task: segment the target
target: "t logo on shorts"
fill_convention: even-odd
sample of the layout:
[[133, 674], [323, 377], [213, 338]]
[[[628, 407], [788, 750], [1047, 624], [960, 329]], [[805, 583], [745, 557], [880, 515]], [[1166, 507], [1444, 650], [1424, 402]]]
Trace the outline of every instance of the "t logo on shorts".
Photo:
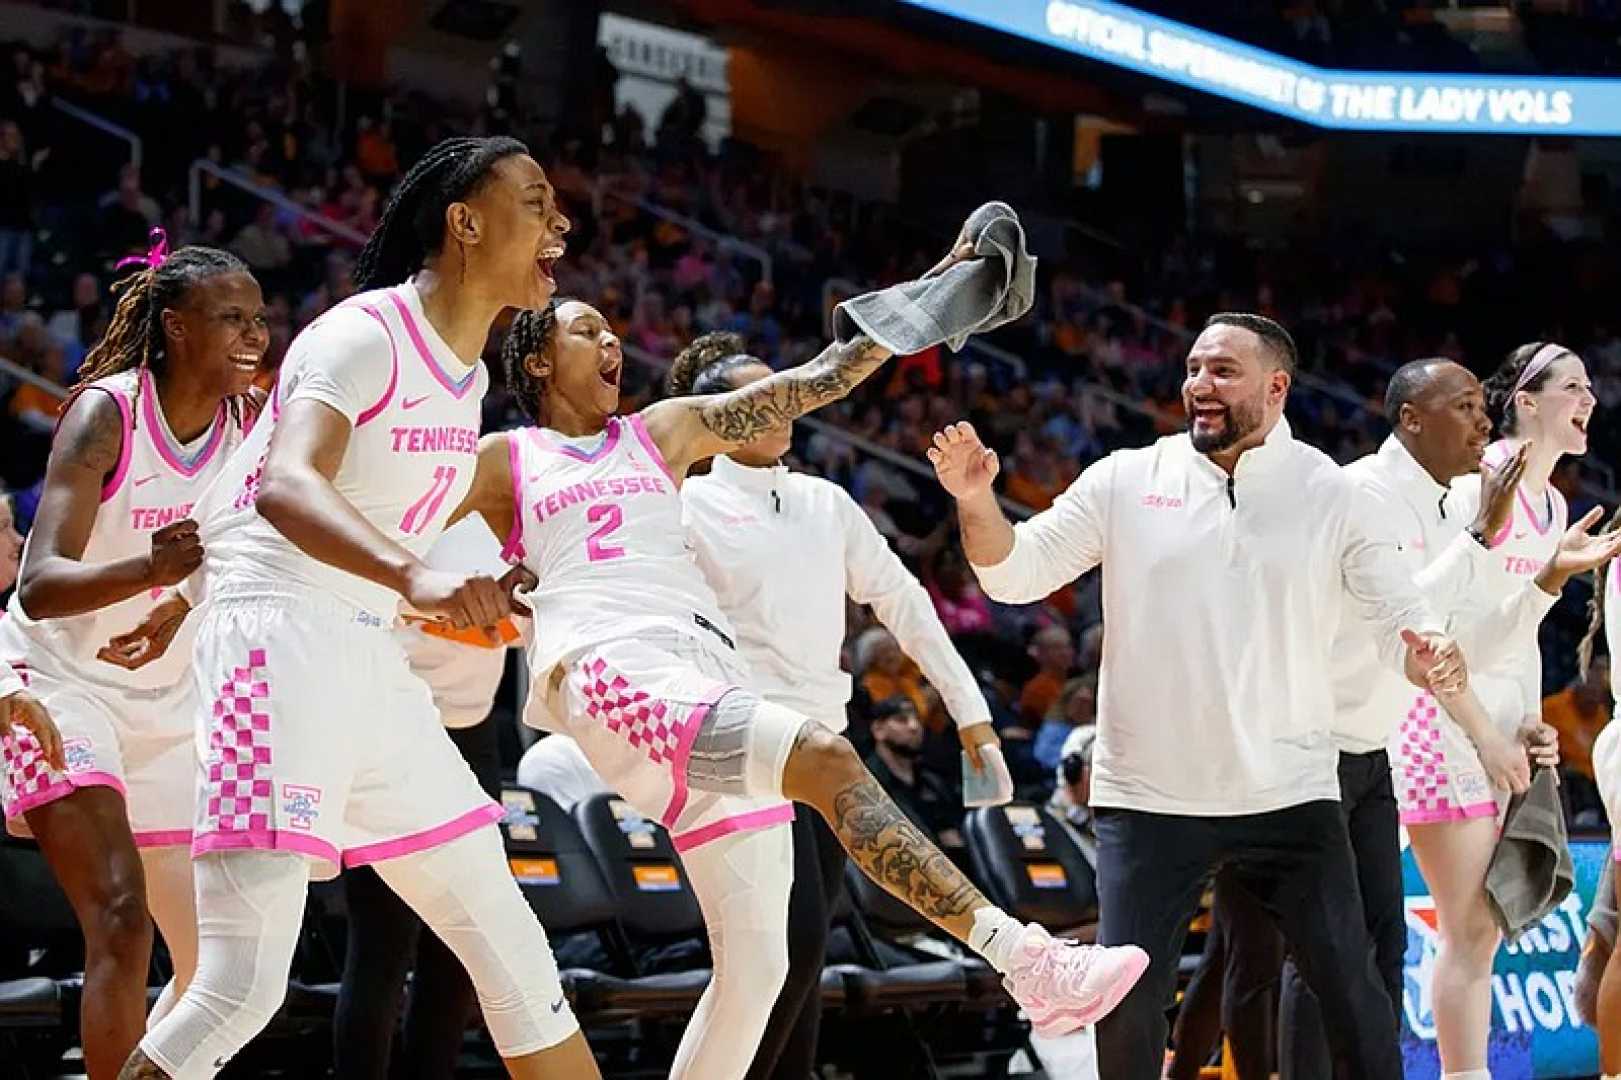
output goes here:
[[94, 770], [96, 763], [92, 741], [87, 738], [71, 738], [63, 741], [63, 755], [67, 773], [76, 774]]
[[306, 832], [312, 828], [319, 813], [318, 807], [321, 800], [321, 789], [313, 787], [285, 784], [282, 788], [282, 809], [288, 827]]

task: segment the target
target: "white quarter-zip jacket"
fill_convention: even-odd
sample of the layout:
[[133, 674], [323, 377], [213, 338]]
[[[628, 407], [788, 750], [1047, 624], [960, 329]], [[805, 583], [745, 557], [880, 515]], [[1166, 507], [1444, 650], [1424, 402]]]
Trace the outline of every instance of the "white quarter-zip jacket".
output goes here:
[[846, 628], [846, 597], [870, 606], [938, 692], [958, 727], [990, 720], [989, 708], [969, 668], [955, 649], [928, 596], [849, 494], [833, 482], [780, 467], [750, 468], [717, 456], [708, 475], [687, 477], [682, 487], [683, 523], [699, 565], [716, 592], [764, 697], [843, 731], [852, 680], [838, 665]]
[[1101, 563], [1105, 633], [1092, 790], [1093, 806], [1170, 814], [1224, 816], [1260, 813], [1339, 796], [1331, 650], [1342, 612], [1354, 610], [1374, 623], [1380, 655], [1394, 672], [1402, 669], [1401, 629], [1437, 633], [1444, 628], [1418, 594], [1393, 542], [1369, 530], [1360, 492], [1326, 454], [1296, 440], [1281, 418], [1261, 446], [1242, 454], [1231, 477], [1193, 447], [1187, 434], [1163, 438], [1148, 447], [1117, 452], [1087, 468], [1050, 509], [1015, 527], [1013, 551], [1000, 564], [974, 568], [988, 595], [1008, 603], [1031, 603]]
[[[1368, 498], [1369, 527], [1387, 533], [1430, 605], [1465, 652], [1472, 675], [1522, 663], [1525, 652], [1536, 649], [1536, 628], [1557, 599], [1531, 582], [1515, 583], [1510, 599], [1486, 609], [1470, 599], [1472, 592], [1494, 593], [1485, 585], [1502, 570], [1489, 551], [1466, 533], [1478, 510], [1480, 493], [1479, 476], [1460, 477], [1450, 487], [1439, 484], [1393, 435], [1374, 453], [1346, 466], [1344, 472]], [[1384, 749], [1414, 701], [1416, 688], [1380, 660], [1375, 641], [1376, 630], [1365, 621], [1351, 616], [1342, 622], [1335, 645], [1335, 739], [1342, 752], [1368, 753]]]

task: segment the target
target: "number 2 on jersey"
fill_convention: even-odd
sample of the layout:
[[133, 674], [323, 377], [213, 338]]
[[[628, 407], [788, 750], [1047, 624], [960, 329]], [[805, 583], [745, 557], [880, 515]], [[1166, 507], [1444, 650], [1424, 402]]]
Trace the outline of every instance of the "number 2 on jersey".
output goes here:
[[400, 531], [408, 535], [419, 535], [424, 531], [442, 506], [454, 483], [458, 472], [458, 466], [440, 465], [435, 468], [432, 482], [427, 492], [407, 509], [400, 523]]
[[626, 554], [623, 547], [603, 543], [607, 538], [623, 525], [623, 511], [618, 503], [600, 503], [591, 506], [587, 513], [587, 521], [593, 524], [602, 523], [587, 537], [586, 546], [589, 561], [594, 562], [620, 558]]

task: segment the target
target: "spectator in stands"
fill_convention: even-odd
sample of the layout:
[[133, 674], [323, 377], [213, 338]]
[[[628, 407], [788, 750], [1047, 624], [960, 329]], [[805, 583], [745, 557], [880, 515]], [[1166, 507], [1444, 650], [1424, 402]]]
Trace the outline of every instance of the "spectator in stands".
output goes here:
[[27, 275], [31, 270], [34, 238], [35, 176], [49, 150], [41, 150], [30, 156], [24, 144], [21, 128], [14, 120], [0, 121], [0, 273], [18, 272]]
[[392, 136], [392, 126], [386, 121], [374, 123], [369, 117], [361, 117], [357, 124], [356, 162], [362, 174], [374, 181], [381, 183], [388, 181], [399, 174], [399, 164]]
[[47, 332], [64, 351], [64, 374], [69, 381], [73, 378], [90, 344], [99, 339], [105, 329], [109, 314], [98, 279], [94, 274], [82, 273], [75, 277], [69, 306], [54, 312], [46, 324]]
[[1598, 735], [1610, 721], [1613, 703], [1610, 687], [1611, 668], [1608, 656], [1598, 656], [1589, 661], [1585, 673], [1581, 673], [1563, 690], [1543, 699], [1542, 720], [1558, 732], [1559, 750], [1559, 770], [1564, 782], [1569, 812], [1586, 823], [1584, 812], [1602, 812], [1602, 805], [1596, 784], [1593, 748]]
[[853, 649], [859, 686], [874, 703], [901, 696], [911, 703], [917, 716], [932, 725], [938, 710], [938, 695], [925, 681], [916, 663], [905, 654], [891, 632], [882, 626], [871, 626], [857, 638]]
[[1075, 652], [1069, 631], [1061, 625], [1053, 624], [1038, 629], [1031, 637], [1028, 652], [1037, 665], [1038, 670], [1023, 684], [1019, 699], [1019, 711], [1021, 716], [1032, 729], [1037, 728], [1056, 704], [1072, 671], [1075, 658]]
[[103, 252], [117, 256], [143, 251], [148, 247], [150, 230], [160, 222], [161, 211], [156, 201], [142, 190], [140, 168], [132, 163], [121, 168], [116, 188], [102, 197], [99, 203], [102, 215], [99, 229]]
[[1065, 737], [1055, 775], [1054, 790], [1048, 801], [1048, 809], [1069, 831], [1089, 863], [1095, 868], [1097, 846], [1090, 800], [1093, 749], [1096, 743], [1097, 729], [1094, 724], [1075, 728]]
[[1086, 674], [1069, 679], [1064, 685], [1061, 694], [1037, 730], [1032, 749], [1035, 760], [1044, 770], [1055, 770], [1060, 763], [1063, 746], [1071, 733], [1080, 727], [1096, 727], [1096, 675]]
[[964, 811], [960, 798], [943, 779], [918, 764], [924, 742], [924, 728], [912, 699], [905, 697], [891, 697], [874, 702], [871, 709], [870, 727], [874, 748], [865, 763], [873, 776], [911, 820], [946, 849], [961, 849], [965, 844], [960, 830]]
[[230, 243], [230, 249], [257, 272], [273, 272], [285, 269], [292, 261], [291, 243], [276, 225], [276, 207], [270, 202], [261, 202], [258, 208], [254, 220], [240, 230]]
[[23, 274], [19, 271], [13, 271], [6, 274], [0, 285], [0, 344], [7, 348], [12, 348], [26, 316], [30, 313], [28, 307], [28, 287]]
[[0, 597], [6, 596], [15, 582], [18, 574], [23, 544], [23, 538], [18, 528], [15, 501], [11, 494], [0, 488]]
[[924, 576], [926, 588], [942, 623], [953, 637], [990, 633], [995, 630], [995, 620], [990, 604], [970, 573], [958, 547], [949, 543], [937, 552]]

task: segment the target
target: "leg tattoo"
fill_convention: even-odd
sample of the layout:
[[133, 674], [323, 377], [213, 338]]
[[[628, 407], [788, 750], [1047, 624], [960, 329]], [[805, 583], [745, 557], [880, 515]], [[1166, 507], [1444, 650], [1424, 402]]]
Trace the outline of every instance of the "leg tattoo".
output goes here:
[[833, 802], [833, 827], [860, 868], [892, 894], [938, 924], [961, 919], [987, 903], [983, 896], [934, 844], [919, 831], [869, 774], [836, 793]]
[[167, 1074], [147, 1057], [138, 1047], [120, 1071], [117, 1080], [169, 1080]]

